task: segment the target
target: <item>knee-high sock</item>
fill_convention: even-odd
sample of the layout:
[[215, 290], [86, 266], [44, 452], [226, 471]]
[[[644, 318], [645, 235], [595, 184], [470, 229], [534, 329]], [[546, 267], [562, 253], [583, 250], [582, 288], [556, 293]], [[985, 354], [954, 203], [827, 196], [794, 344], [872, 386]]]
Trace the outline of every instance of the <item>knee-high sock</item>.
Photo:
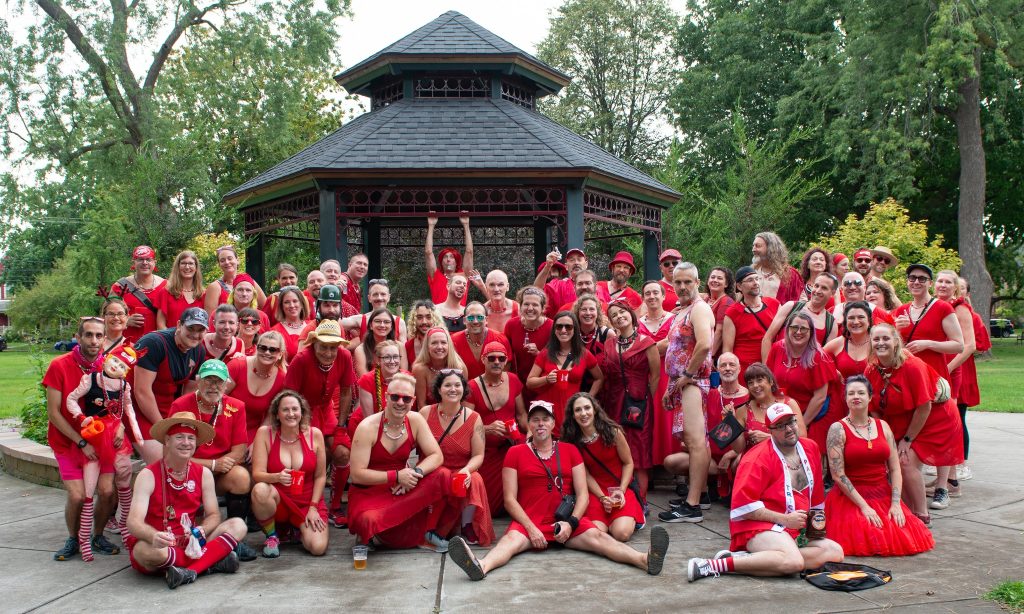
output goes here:
[[256, 519], [262, 528], [266, 536], [270, 537], [276, 534], [276, 525], [275, 518], [276, 517], [272, 516], [266, 519]]
[[90, 497], [84, 500], [80, 518], [80, 525], [78, 535], [79, 545], [83, 561], [92, 561], [94, 558], [91, 545], [91, 535], [94, 519], [94, 498]]
[[237, 544], [237, 541], [229, 534], [224, 533], [206, 544], [206, 550], [203, 556], [189, 564], [187, 567], [198, 573], [205, 571], [229, 554]]
[[119, 531], [122, 537], [123, 542], [126, 543], [129, 534], [127, 530], [126, 522], [132, 499], [132, 489], [129, 487], [125, 488], [117, 488], [118, 505], [117, 516], [117, 523]]
[[333, 511], [340, 508], [343, 491], [348, 480], [350, 472], [350, 465], [346, 464], [345, 466], [335, 468], [333, 472], [332, 494], [331, 503], [329, 507], [329, 511]]

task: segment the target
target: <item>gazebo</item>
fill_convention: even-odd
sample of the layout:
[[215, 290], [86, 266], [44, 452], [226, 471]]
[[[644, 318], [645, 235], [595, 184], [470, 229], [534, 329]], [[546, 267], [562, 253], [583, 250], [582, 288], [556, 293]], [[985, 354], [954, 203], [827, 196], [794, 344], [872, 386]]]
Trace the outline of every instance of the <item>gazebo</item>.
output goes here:
[[334, 77], [350, 93], [369, 97], [371, 110], [225, 195], [226, 204], [241, 208], [247, 240], [247, 268], [262, 284], [265, 272], [264, 254], [267, 240], [294, 240], [318, 243], [321, 260], [335, 258], [344, 263], [351, 253], [366, 252], [370, 262], [370, 277], [381, 276], [382, 256], [393, 257], [403, 248], [422, 247], [426, 216], [432, 212], [442, 218], [436, 243], [442, 245], [454, 238], [455, 218], [466, 210], [473, 220], [475, 244], [530, 249], [535, 264], [552, 248], [584, 247], [587, 241], [642, 235], [646, 277], [656, 279], [662, 212], [681, 195], [535, 110], [538, 99], [559, 92], [571, 78], [456, 12], [452, 10]]

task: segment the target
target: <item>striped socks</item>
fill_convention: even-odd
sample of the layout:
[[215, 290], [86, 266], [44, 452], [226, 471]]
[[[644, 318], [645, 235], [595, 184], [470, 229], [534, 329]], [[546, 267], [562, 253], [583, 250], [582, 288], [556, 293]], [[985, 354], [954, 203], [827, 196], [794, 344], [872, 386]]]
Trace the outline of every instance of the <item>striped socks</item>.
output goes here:
[[91, 541], [94, 518], [94, 500], [91, 496], [84, 500], [80, 520], [80, 524], [78, 533], [79, 545], [83, 561], [89, 562], [94, 560]]

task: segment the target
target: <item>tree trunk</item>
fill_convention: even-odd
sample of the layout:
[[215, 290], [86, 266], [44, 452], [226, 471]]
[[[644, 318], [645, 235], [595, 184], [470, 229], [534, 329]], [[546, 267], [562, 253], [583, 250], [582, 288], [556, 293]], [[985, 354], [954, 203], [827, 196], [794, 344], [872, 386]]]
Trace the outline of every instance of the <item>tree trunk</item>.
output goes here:
[[958, 89], [961, 98], [955, 114], [960, 162], [958, 222], [958, 242], [959, 254], [963, 262], [961, 273], [970, 283], [972, 303], [974, 308], [985, 321], [990, 317], [990, 304], [993, 291], [993, 280], [986, 267], [984, 228], [984, 215], [986, 199], [986, 163], [981, 131], [979, 92], [980, 88], [980, 49], [976, 49], [974, 57], [975, 74], [965, 79]]

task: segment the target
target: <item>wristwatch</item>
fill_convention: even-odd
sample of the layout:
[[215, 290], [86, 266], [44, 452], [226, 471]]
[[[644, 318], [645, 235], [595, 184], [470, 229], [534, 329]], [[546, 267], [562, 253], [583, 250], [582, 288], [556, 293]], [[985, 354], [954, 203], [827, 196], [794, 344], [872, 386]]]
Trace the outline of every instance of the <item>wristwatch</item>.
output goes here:
[[424, 474], [423, 470], [419, 467], [418, 466], [413, 468], [413, 471], [422, 477]]
[[906, 435], [902, 438], [902, 440], [908, 443], [912, 443], [912, 439], [907, 435]]
[[84, 439], [80, 439], [76, 444], [79, 449], [84, 449], [88, 444], [88, 442]]

